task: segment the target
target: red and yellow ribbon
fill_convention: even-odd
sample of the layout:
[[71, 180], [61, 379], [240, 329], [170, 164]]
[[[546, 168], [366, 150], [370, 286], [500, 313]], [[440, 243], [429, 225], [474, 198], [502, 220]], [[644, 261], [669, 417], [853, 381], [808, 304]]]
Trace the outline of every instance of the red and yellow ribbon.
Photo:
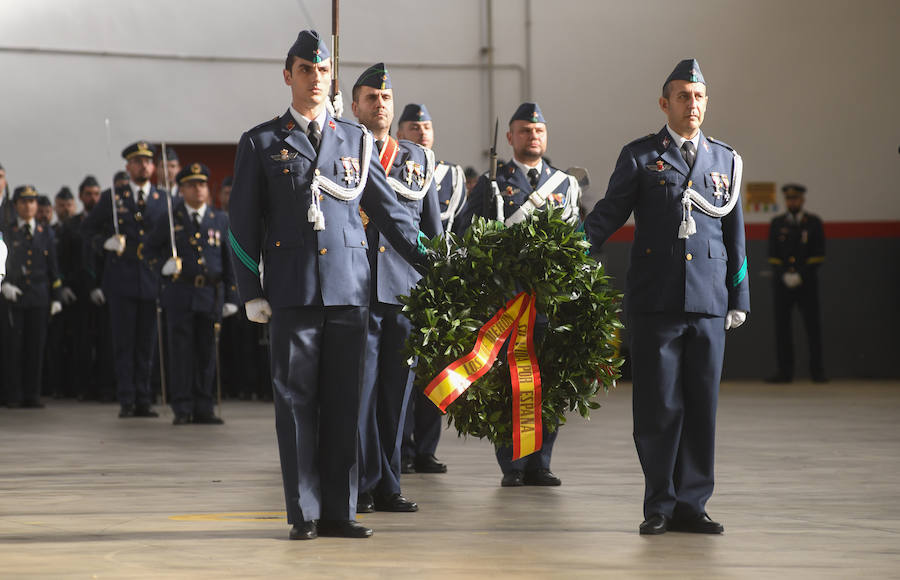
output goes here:
[[505, 340], [514, 333], [507, 350], [513, 393], [513, 460], [540, 450], [542, 443], [541, 396], [540, 372], [534, 351], [533, 336], [536, 312], [534, 295], [521, 292], [496, 313], [479, 331], [475, 344], [470, 352], [446, 367], [425, 388], [425, 395], [443, 411], [473, 383], [491, 368]]

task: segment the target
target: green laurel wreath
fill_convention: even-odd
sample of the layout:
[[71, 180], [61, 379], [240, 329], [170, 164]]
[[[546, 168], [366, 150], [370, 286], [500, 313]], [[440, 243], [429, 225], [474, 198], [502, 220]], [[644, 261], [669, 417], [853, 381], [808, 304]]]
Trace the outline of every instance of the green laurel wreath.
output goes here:
[[[535, 291], [538, 314], [546, 316], [547, 324], [542, 340], [535, 334], [535, 348], [541, 375], [543, 420], [551, 429], [565, 422], [565, 413], [576, 410], [585, 418], [600, 405], [592, 398], [602, 389], [607, 392], [617, 378], [623, 361], [616, 348], [621, 296], [611, 285], [603, 269], [586, 252], [591, 248], [581, 232], [561, 219], [561, 210], [534, 212], [527, 220], [508, 228], [501, 223], [476, 217], [461, 240], [453, 234], [431, 240], [428, 245], [434, 259], [433, 266], [408, 296], [402, 298], [405, 313], [415, 329], [408, 340], [405, 355], [418, 358], [414, 388], [421, 391], [447, 365], [471, 351], [480, 327], [521, 290]], [[471, 435], [501, 445], [512, 445], [512, 402], [509, 369], [504, 348], [490, 369], [446, 410], [460, 435]]]

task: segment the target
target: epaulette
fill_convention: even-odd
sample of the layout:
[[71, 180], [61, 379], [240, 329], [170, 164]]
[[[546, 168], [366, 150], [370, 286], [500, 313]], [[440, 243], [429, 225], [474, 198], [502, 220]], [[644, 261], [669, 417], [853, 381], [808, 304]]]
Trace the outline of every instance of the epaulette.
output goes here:
[[648, 135], [641, 137], [638, 138], [629, 143], [628, 145], [634, 145], [648, 140], [656, 136], [658, 134], [654, 133], [649, 133]]
[[724, 147], [733, 152], [735, 151], [734, 148], [727, 144], [710, 136], [706, 136], [707, 141]]
[[250, 129], [248, 132], [253, 132], [267, 127], [276, 124], [281, 118], [281, 116], [277, 116], [272, 119], [265, 121]]

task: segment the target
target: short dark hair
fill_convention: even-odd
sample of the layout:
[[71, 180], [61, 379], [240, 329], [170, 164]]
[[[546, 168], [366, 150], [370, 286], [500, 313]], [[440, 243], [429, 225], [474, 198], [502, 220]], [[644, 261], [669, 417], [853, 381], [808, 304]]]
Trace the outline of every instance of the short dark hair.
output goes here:
[[292, 71], [293, 64], [298, 57], [294, 55], [287, 55], [285, 62], [284, 69], [288, 71]]

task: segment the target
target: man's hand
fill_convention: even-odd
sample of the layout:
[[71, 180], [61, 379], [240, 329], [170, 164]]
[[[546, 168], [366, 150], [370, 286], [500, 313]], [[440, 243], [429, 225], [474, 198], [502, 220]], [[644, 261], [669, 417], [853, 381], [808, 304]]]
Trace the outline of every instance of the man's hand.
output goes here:
[[245, 303], [245, 306], [247, 317], [250, 321], [262, 324], [268, 323], [272, 314], [272, 310], [270, 305], [266, 299], [262, 298], [256, 298]]
[[782, 277], [783, 282], [787, 287], [792, 289], [800, 286], [803, 282], [802, 278], [799, 273], [795, 272], [785, 272]]
[[103, 244], [103, 248], [108, 251], [115, 252], [120, 255], [124, 252], [125, 248], [125, 244], [124, 237], [120, 236], [113, 235], [108, 238]]
[[15, 303], [22, 294], [22, 290], [15, 285], [4, 281], [0, 287], [0, 292], [7, 301]]
[[343, 118], [344, 109], [341, 91], [337, 91], [332, 100], [326, 100], [326, 107], [328, 111], [333, 117], [338, 118]]
[[222, 311], [222, 317], [227, 318], [237, 313], [239, 309], [238, 306], [232, 303], [224, 303]]
[[170, 257], [165, 263], [160, 273], [164, 276], [172, 276], [176, 274], [180, 273], [180, 265], [175, 257]]
[[63, 307], [61, 301], [52, 301], [50, 307], [50, 316], [54, 316], [62, 311]]
[[747, 312], [739, 310], [729, 310], [726, 315], [725, 320], [725, 329], [727, 330], [739, 327], [745, 322], [747, 316]]
[[105, 296], [101, 288], [98, 287], [92, 290], [89, 295], [91, 302], [97, 306], [102, 306], [106, 301]]
[[77, 300], [77, 298], [75, 294], [70, 287], [65, 286], [61, 290], [61, 299], [63, 304], [67, 305], [71, 304]]

